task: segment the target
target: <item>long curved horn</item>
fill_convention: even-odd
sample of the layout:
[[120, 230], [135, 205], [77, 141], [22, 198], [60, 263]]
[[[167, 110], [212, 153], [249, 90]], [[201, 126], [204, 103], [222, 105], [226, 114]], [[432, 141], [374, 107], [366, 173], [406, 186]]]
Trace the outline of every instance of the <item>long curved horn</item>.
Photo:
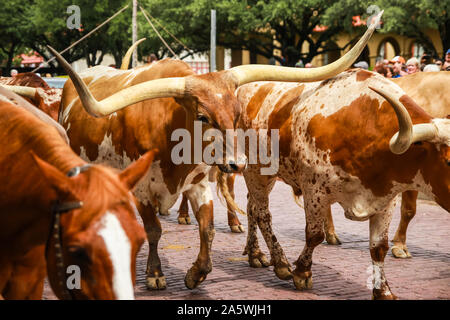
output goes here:
[[413, 128], [412, 121], [408, 112], [400, 101], [398, 96], [391, 90], [385, 90], [379, 87], [376, 88], [370, 85], [369, 88], [384, 97], [390, 104], [393, 108], [397, 116], [399, 124], [399, 131], [391, 139], [389, 145], [392, 152], [396, 154], [401, 154], [407, 151], [409, 147], [413, 142]]
[[184, 78], [166, 78], [147, 81], [122, 90], [101, 101], [97, 101], [93, 96], [86, 85], [81, 78], [72, 68], [68, 62], [54, 49], [48, 46], [49, 50], [54, 54], [60, 65], [65, 69], [72, 81], [78, 93], [83, 106], [88, 113], [95, 117], [100, 117], [108, 115], [125, 107], [144, 100], [157, 98], [174, 97], [183, 97], [187, 95], [186, 87]]
[[0, 85], [1, 86], [23, 97], [26, 97], [31, 99], [34, 100], [36, 99], [35, 95], [37, 91], [37, 89], [32, 87], [23, 86], [5, 85]]
[[399, 120], [399, 131], [390, 139], [390, 148], [393, 153], [400, 154], [406, 152], [410, 145], [416, 142], [423, 141], [431, 141], [436, 139], [439, 135], [439, 133], [435, 123], [422, 123], [413, 125], [409, 114], [406, 109], [395, 94], [390, 91], [386, 91], [380, 88], [375, 88], [370, 86], [368, 87], [381, 95], [393, 106]]
[[142, 38], [137, 41], [129, 48], [124, 57], [122, 60], [121, 66], [120, 69], [122, 70], [126, 70], [129, 68], [130, 60], [131, 57], [133, 52], [140, 43], [146, 40], [146, 38]]
[[306, 68], [297, 68], [277, 66], [259, 65], [245, 65], [234, 67], [229, 70], [233, 75], [237, 85], [238, 86], [251, 82], [258, 81], [277, 81], [300, 82], [310, 82], [322, 80], [330, 78], [344, 71], [350, 67], [360, 55], [377, 26], [384, 11], [381, 11], [377, 16], [366, 32], [353, 48], [338, 60], [328, 65], [316, 68], [304, 69]]

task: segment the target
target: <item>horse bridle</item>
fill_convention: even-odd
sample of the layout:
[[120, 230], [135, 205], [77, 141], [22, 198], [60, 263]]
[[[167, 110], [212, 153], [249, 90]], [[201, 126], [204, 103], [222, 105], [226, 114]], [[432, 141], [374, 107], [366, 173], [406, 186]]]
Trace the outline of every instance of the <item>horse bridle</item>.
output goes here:
[[[52, 226], [49, 239], [48, 240], [46, 248], [46, 257], [52, 237], [55, 242], [54, 247], [55, 253], [56, 269], [58, 284], [62, 290], [64, 299], [73, 300], [74, 298], [73, 292], [67, 288], [67, 280], [64, 260], [62, 248], [61, 229], [61, 225], [60, 218], [62, 213], [67, 213], [73, 210], [81, 208], [83, 205], [83, 201], [61, 202], [58, 199], [53, 205], [51, 211], [53, 219]], [[87, 170], [92, 166], [88, 164], [87, 165], [79, 166], [72, 168], [67, 174], [68, 177], [74, 177]]]

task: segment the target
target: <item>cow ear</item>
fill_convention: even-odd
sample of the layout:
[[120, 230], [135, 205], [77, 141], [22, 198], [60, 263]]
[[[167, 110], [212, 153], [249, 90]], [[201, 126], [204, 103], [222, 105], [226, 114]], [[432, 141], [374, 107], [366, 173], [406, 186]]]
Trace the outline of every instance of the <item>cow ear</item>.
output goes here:
[[142, 156], [135, 162], [127, 167], [126, 169], [122, 171], [119, 175], [120, 180], [126, 185], [129, 190], [133, 189], [140, 179], [143, 178], [148, 171], [153, 160], [158, 151], [156, 148], [152, 150], [147, 152]]
[[70, 198], [71, 200], [78, 201], [78, 197], [74, 194], [73, 181], [58, 169], [49, 163], [38, 157], [35, 153], [31, 151], [30, 153], [35, 163], [40, 170], [45, 179], [52, 188], [61, 196], [65, 199]]

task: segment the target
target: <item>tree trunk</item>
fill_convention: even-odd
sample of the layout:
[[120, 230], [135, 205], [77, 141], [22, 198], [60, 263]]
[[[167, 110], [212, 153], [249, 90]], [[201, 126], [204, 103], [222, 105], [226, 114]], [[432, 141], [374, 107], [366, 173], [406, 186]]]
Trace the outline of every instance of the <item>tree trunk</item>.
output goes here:
[[17, 45], [13, 42], [11, 45], [10, 49], [8, 53], [8, 58], [6, 68], [8, 70], [10, 70], [12, 65], [12, 61], [14, 57], [14, 53], [16, 46]]

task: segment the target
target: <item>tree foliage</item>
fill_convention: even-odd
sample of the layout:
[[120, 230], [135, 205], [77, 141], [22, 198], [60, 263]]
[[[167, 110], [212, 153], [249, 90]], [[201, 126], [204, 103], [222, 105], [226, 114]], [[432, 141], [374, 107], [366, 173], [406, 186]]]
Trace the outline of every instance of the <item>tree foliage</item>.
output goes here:
[[[268, 58], [272, 57], [274, 49], [279, 49], [287, 60], [287, 65], [294, 65], [300, 57], [305, 63], [310, 61], [317, 55], [333, 49], [328, 46], [329, 40], [335, 40], [339, 32], [345, 30], [351, 34], [354, 42], [365, 30], [365, 25], [355, 28], [352, 24], [352, 17], [360, 14], [364, 20], [368, 15], [367, 10], [368, 6], [374, 4], [385, 10], [383, 17], [383, 28], [378, 32], [392, 32], [414, 38], [428, 50], [433, 53], [437, 51], [424, 32], [427, 27], [439, 30], [444, 50], [450, 47], [449, 1], [421, 0], [374, 0], [370, 3], [359, 0], [185, 0], [139, 0], [139, 4], [145, 9], [184, 44], [194, 52], [205, 52], [209, 50], [210, 42], [210, 9], [217, 9], [217, 44], [232, 49], [242, 49], [249, 50], [253, 59], [257, 53]], [[86, 58], [89, 66], [99, 64], [106, 53], [113, 54], [117, 65], [131, 44], [131, 0], [29, 0], [27, 7], [20, 0], [3, 0], [0, 12], [0, 59], [6, 59], [9, 66], [13, 57], [27, 48], [35, 50], [48, 59], [49, 55], [45, 45], [50, 45], [60, 51], [79, 39], [127, 4], [129, 8], [97, 32], [63, 55], [70, 61]], [[172, 56], [138, 9], [138, 24], [139, 38], [146, 36], [147, 40], [139, 46], [140, 56], [155, 53], [160, 57]], [[70, 14], [66, 12], [69, 5], [78, 5], [81, 10], [81, 30], [67, 28], [66, 21]], [[175, 40], [153, 20], [155, 26], [176, 54], [186, 53], [185, 47]], [[318, 25], [327, 26], [326, 30], [317, 33], [313, 30]], [[301, 49], [306, 43], [307, 53], [301, 53]]]

